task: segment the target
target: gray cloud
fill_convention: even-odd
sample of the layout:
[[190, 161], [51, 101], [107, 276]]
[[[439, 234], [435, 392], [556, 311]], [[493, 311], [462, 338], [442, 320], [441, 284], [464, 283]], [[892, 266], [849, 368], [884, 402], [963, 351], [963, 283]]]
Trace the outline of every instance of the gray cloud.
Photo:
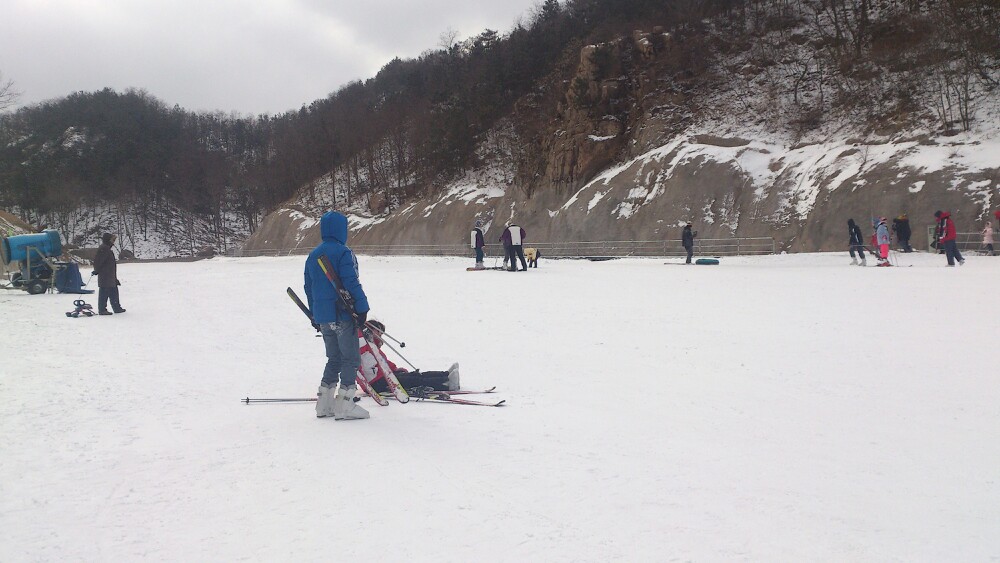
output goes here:
[[5, 0], [0, 21], [0, 73], [15, 81], [23, 106], [83, 90], [142, 88], [170, 105], [177, 104], [189, 110], [252, 113], [279, 113], [324, 97], [349, 81], [371, 77], [392, 57], [408, 58], [437, 47], [442, 33], [451, 27], [464, 39], [487, 28], [505, 32], [534, 7], [538, 0], [430, 0], [422, 2], [379, 0], [360, 2], [309, 0], [110, 0], [84, 2], [79, 0]]

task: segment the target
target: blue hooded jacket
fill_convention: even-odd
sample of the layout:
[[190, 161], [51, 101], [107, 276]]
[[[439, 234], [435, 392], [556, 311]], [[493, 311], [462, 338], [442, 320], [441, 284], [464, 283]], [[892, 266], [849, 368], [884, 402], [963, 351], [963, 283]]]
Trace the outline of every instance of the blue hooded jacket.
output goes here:
[[344, 288], [353, 296], [355, 303], [355, 312], [362, 313], [369, 311], [369, 304], [360, 282], [357, 261], [353, 253], [346, 245], [348, 237], [348, 222], [346, 216], [333, 211], [324, 214], [320, 222], [320, 229], [323, 242], [310, 253], [305, 265], [304, 274], [305, 283], [304, 289], [309, 307], [313, 314], [313, 320], [317, 323], [327, 323], [352, 319], [352, 315], [343, 308], [333, 286], [319, 266], [318, 257], [325, 254], [329, 259], [341, 281]]

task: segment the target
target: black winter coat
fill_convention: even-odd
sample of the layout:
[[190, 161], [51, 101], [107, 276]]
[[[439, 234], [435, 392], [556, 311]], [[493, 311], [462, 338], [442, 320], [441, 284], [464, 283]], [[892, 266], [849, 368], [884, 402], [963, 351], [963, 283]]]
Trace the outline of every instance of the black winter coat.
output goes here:
[[689, 248], [693, 246], [693, 239], [697, 236], [697, 232], [692, 232], [691, 227], [685, 227], [682, 232], [682, 247]]
[[861, 246], [865, 243], [863, 243], [862, 235], [860, 229], [856, 224], [849, 225], [849, 245], [856, 245]]
[[104, 242], [98, 249], [93, 264], [93, 269], [98, 277], [98, 286], [102, 288], [108, 288], [118, 286], [116, 259], [110, 245]]
[[911, 236], [911, 230], [908, 219], [901, 219], [897, 218], [893, 220], [893, 229], [899, 240], [908, 240]]

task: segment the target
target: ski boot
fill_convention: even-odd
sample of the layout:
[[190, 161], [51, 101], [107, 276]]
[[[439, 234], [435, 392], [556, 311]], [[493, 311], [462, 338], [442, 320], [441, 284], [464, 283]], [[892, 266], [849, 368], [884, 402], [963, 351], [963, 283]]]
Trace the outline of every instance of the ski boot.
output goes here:
[[332, 412], [335, 420], [347, 420], [366, 419], [370, 417], [368, 411], [353, 401], [357, 391], [357, 386], [355, 385], [348, 387], [341, 385], [339, 388], [339, 392], [333, 402]]

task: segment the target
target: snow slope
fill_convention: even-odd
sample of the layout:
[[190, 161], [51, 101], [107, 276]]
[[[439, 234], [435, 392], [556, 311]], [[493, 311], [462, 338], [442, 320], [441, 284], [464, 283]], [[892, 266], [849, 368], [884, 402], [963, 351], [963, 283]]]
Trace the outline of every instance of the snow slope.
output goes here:
[[464, 272], [471, 259], [360, 257], [363, 281], [377, 317], [406, 345], [406, 358], [425, 369], [442, 369], [459, 360], [466, 388], [497, 385], [510, 406], [491, 408], [422, 403], [379, 407], [365, 400], [373, 418], [355, 422], [317, 420], [310, 404], [245, 406], [241, 397], [313, 396], [323, 364], [322, 345], [283, 290], [301, 287], [302, 258], [216, 259], [192, 263], [121, 263], [123, 316], [66, 319], [74, 296], [0, 292], [0, 437], [0, 561], [672, 561], [985, 561], [1000, 558], [1000, 384], [995, 353], [1000, 258], [970, 257], [963, 268], [945, 268], [943, 256], [900, 255], [907, 268], [849, 268], [846, 253], [724, 259], [721, 267], [667, 267], [662, 260], [547, 261], [528, 273]]

